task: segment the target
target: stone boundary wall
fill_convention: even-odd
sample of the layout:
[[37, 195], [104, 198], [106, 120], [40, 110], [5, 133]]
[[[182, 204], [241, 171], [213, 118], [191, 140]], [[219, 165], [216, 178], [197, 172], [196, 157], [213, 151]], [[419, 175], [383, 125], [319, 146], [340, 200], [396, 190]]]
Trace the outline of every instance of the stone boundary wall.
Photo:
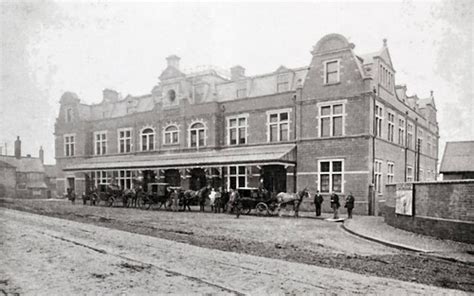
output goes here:
[[474, 243], [474, 180], [451, 180], [449, 181], [423, 182], [417, 182], [413, 183], [413, 216], [402, 215], [395, 212], [396, 202], [396, 184], [391, 184], [386, 186], [386, 199], [384, 211], [384, 219], [387, 224], [398, 228], [417, 233], [441, 238], [470, 243]]

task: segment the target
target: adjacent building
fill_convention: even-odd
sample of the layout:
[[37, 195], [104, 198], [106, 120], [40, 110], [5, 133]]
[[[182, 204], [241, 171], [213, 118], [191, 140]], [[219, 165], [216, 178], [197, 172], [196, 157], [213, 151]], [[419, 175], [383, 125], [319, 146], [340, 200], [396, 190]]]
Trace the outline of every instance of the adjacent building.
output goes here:
[[443, 180], [451, 180], [470, 179], [474, 179], [474, 141], [459, 141], [457, 142], [447, 142], [445, 148], [439, 172], [443, 174]]
[[83, 104], [75, 93], [65, 92], [60, 100], [61, 106], [55, 127], [56, 159], [58, 168], [57, 189], [59, 194], [72, 187], [78, 195], [101, 183], [109, 183], [113, 177], [124, 188], [131, 187], [134, 181], [153, 182], [166, 182], [186, 188], [197, 189], [208, 183], [229, 188], [263, 186], [273, 192], [294, 191], [307, 187], [313, 193], [318, 190], [325, 194], [335, 192], [343, 196], [349, 192], [356, 196], [356, 212], [364, 214], [376, 214], [378, 202], [383, 201], [384, 184], [434, 179], [437, 174], [438, 134], [437, 112], [432, 91], [427, 99], [407, 95], [407, 87], [396, 83], [395, 76], [396, 72], [385, 39], [380, 50], [369, 54], [357, 54], [353, 44], [340, 34], [330, 34], [319, 40], [312, 50], [309, 65], [297, 68], [279, 67], [273, 72], [249, 77], [241, 65], [230, 68], [230, 75], [211, 67], [198, 72], [186, 73], [180, 69], [180, 58], [174, 55], [167, 58], [167, 67], [161, 74], [157, 85], [146, 95], [121, 97], [117, 91], [104, 89], [102, 102], [91, 105]]
[[51, 189], [46, 183], [46, 174], [44, 162], [44, 153], [41, 146], [39, 150], [39, 157], [32, 157], [31, 155], [21, 156], [21, 141], [18, 136], [15, 142], [15, 155], [0, 155], [0, 196], [27, 198], [46, 198], [51, 197]]

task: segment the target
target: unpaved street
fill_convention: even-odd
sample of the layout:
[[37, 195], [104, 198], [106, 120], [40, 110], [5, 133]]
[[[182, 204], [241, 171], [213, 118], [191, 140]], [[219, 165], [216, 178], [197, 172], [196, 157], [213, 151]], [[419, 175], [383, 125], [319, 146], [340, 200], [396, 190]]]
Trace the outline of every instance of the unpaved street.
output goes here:
[[6, 292], [26, 294], [112, 294], [194, 293], [205, 294], [291, 294], [338, 293], [379, 294], [383, 293], [398, 294], [414, 293], [425, 294], [453, 293], [460, 294], [463, 292], [384, 278], [363, 275], [345, 271], [279, 260], [204, 248], [167, 240], [65, 220], [10, 210], [1, 208], [1, 240], [2, 264], [0, 269], [2, 281], [0, 287]]

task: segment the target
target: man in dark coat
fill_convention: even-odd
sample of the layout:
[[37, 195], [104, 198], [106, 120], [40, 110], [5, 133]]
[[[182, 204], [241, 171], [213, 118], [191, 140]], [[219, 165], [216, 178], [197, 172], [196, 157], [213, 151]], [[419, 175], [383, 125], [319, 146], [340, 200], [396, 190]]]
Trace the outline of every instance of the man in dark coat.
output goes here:
[[320, 193], [318, 189], [314, 197], [314, 202], [315, 206], [316, 216], [320, 216], [321, 214], [321, 206], [323, 201], [324, 201], [323, 197]]
[[354, 207], [354, 204], [355, 200], [352, 194], [352, 192], [349, 192], [349, 194], [346, 198], [345, 207], [347, 208], [348, 218], [348, 219], [352, 219], [352, 211]]
[[338, 210], [340, 206], [339, 199], [338, 195], [337, 194], [333, 192], [331, 195], [331, 208], [333, 209], [334, 213], [334, 219], [338, 219]]

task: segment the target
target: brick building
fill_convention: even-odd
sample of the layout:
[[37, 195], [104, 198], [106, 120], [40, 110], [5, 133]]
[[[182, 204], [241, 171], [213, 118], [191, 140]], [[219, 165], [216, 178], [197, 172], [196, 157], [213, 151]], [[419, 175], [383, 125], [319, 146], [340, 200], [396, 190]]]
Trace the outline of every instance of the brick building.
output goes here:
[[39, 153], [39, 157], [32, 157], [31, 155], [21, 156], [21, 141], [18, 136], [15, 142], [15, 150], [14, 155], [0, 155], [0, 162], [5, 164], [1, 165], [5, 169], [7, 163], [9, 167], [13, 167], [15, 173], [13, 176], [11, 170], [3, 171], [6, 173], [5, 178], [0, 178], [0, 187], [5, 187], [8, 194], [8, 196], [15, 196], [19, 198], [44, 198], [48, 197], [48, 187], [45, 182], [46, 175], [43, 163], [43, 149], [40, 148]]
[[443, 180], [453, 180], [470, 179], [474, 179], [474, 141], [459, 141], [455, 142], [447, 142], [445, 148], [442, 159], [440, 167], [440, 171], [443, 175]]
[[395, 72], [386, 42], [379, 51], [364, 55], [355, 54], [354, 45], [338, 34], [330, 34], [319, 40], [313, 49], [309, 66], [298, 68], [279, 67], [274, 72], [255, 76], [246, 76], [244, 67], [236, 66], [230, 70], [230, 77], [213, 68], [189, 74], [182, 72], [179, 65], [180, 58], [174, 55], [167, 58], [168, 66], [159, 77], [159, 82], [148, 95], [121, 97], [116, 91], [105, 89], [101, 104], [83, 105], [75, 93], [67, 92], [60, 99], [61, 106], [55, 129], [58, 176], [57, 192], [65, 192], [67, 187], [73, 187], [78, 194], [85, 191], [86, 185], [109, 182], [114, 176], [122, 187], [130, 187], [134, 177], [149, 181], [164, 181], [187, 188], [197, 189], [207, 183], [229, 187], [253, 187], [261, 183], [272, 192], [293, 191], [307, 186], [312, 193], [319, 189], [324, 195], [334, 191], [344, 195], [350, 191], [356, 196], [356, 213], [372, 214], [376, 213], [378, 201], [383, 200], [384, 183], [435, 179], [438, 150], [438, 128], [433, 93], [426, 99], [406, 95], [406, 86], [395, 85]]

